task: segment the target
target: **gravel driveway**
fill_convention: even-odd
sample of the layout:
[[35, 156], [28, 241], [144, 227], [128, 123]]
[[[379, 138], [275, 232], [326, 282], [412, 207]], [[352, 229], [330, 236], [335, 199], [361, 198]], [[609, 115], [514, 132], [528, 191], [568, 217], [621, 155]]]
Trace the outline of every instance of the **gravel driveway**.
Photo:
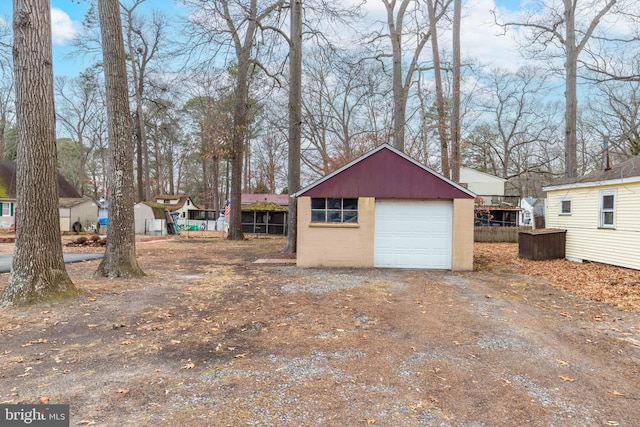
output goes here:
[[171, 242], [147, 244], [138, 257], [148, 276], [140, 280], [86, 280], [99, 261], [68, 265], [69, 272], [85, 293], [80, 297], [46, 309], [40, 307], [1, 309], [0, 400], [14, 403], [39, 401], [44, 395], [54, 403], [71, 403], [72, 425], [139, 426], [360, 426], [640, 426], [640, 320], [638, 314], [587, 301], [548, 286], [542, 279], [507, 273], [475, 272], [464, 273], [362, 269], [312, 269], [252, 264], [255, 259], [281, 247], [269, 241], [227, 242]]

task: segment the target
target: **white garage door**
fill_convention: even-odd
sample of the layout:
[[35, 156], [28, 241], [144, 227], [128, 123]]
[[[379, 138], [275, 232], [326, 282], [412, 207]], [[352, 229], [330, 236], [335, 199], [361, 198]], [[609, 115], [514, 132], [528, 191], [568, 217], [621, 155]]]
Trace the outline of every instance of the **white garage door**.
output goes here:
[[452, 217], [452, 201], [404, 201], [382, 200], [375, 203], [375, 213], [374, 262], [375, 267], [447, 269], [451, 269]]

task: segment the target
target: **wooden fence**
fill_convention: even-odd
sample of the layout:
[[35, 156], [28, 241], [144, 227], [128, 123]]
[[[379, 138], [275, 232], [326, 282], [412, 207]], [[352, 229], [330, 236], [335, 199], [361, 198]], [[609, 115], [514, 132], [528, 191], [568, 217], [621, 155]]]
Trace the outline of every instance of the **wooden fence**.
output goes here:
[[507, 242], [518, 243], [518, 235], [520, 231], [530, 231], [532, 226], [507, 227], [489, 226], [474, 226], [474, 242]]

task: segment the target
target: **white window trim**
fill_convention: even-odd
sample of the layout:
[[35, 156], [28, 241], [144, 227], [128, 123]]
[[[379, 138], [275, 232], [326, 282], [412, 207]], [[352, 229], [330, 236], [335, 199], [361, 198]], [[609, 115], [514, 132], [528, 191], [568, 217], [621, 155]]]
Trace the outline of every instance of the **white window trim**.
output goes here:
[[[609, 189], [605, 190], [600, 190], [599, 197], [599, 228], [615, 229], [616, 225], [616, 215], [617, 197], [617, 193], [615, 189]], [[611, 194], [613, 197], [613, 208], [610, 210], [613, 214], [613, 224], [605, 224], [604, 219], [603, 198], [605, 196], [610, 196]], [[606, 211], [609, 212], [609, 210]]]
[[[564, 216], [568, 216], [572, 214], [573, 206], [572, 200], [571, 197], [564, 197], [559, 199], [559, 215]], [[562, 206], [564, 201], [568, 201], [570, 204], [569, 209], [570, 207], [569, 212], [563, 212], [562, 210]]]

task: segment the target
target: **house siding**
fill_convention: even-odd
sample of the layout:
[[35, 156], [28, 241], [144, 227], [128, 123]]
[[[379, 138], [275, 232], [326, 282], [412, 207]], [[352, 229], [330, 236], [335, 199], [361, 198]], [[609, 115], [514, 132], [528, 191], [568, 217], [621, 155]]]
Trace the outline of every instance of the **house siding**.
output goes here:
[[453, 206], [452, 233], [452, 256], [451, 269], [454, 271], [469, 271], [473, 269], [474, 222], [473, 220], [474, 214], [474, 199], [453, 199]]
[[[598, 262], [640, 270], [640, 247], [636, 244], [640, 238], [640, 221], [638, 215], [640, 211], [640, 183], [628, 183], [624, 185], [602, 185], [590, 187], [561, 189], [547, 192], [547, 227], [567, 230], [565, 254], [567, 258]], [[616, 189], [615, 229], [599, 228], [599, 217], [600, 195], [601, 190]], [[560, 200], [570, 197], [572, 205], [572, 211], [570, 215], [559, 215], [560, 209]]]
[[374, 263], [373, 249], [374, 237], [374, 230], [375, 198], [360, 197], [358, 201], [358, 224], [312, 224], [310, 220], [311, 216], [311, 197], [300, 196], [298, 200], [297, 266], [305, 268], [310, 267], [342, 267], [346, 266], [355, 267], [373, 267]]

